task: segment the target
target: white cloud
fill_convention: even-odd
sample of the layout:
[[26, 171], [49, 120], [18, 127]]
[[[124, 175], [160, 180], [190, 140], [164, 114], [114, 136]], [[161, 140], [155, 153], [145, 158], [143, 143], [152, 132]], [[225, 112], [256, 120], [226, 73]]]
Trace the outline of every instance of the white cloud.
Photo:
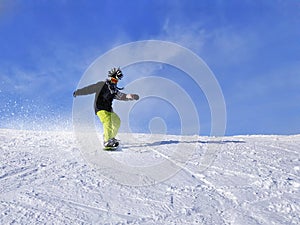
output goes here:
[[187, 24], [183, 23], [179, 24], [179, 23], [174, 24], [169, 20], [171, 19], [167, 18], [162, 28], [162, 33], [155, 38], [159, 39], [175, 42], [196, 52], [201, 52], [208, 36], [207, 35], [207, 31], [203, 28], [202, 23], [198, 22], [191, 23]]
[[218, 58], [223, 58], [224, 62], [232, 64], [237, 64], [246, 60], [253, 55], [253, 51], [256, 49], [259, 41], [255, 34], [250, 31], [246, 31], [246, 32], [229, 27], [223, 27], [225, 28], [220, 28], [213, 31], [211, 35], [211, 44], [210, 46], [215, 55], [218, 55]]
[[204, 28], [205, 26], [201, 23], [197, 21], [193, 23], [183, 23], [171, 24], [167, 18], [162, 33], [158, 37], [158, 39], [169, 40], [177, 43], [192, 50], [201, 57], [205, 59], [206, 58], [211, 61], [216, 61], [222, 64], [237, 64], [246, 60], [253, 56], [253, 52], [259, 47], [259, 39], [255, 33], [250, 31], [237, 30], [236, 28], [230, 27], [215, 27], [210, 29]]
[[37, 96], [37, 92], [40, 97], [48, 97], [56, 95], [60, 95], [63, 91], [76, 88], [76, 80], [78, 80], [91, 61], [91, 55], [94, 54], [88, 52], [82, 48], [74, 49], [73, 45], [63, 42], [47, 41], [41, 51], [37, 46], [33, 46], [29, 49], [28, 56], [29, 59], [20, 60], [16, 62], [7, 62], [0, 68], [1, 80], [2, 80], [1, 89], [7, 92], [35, 97]]

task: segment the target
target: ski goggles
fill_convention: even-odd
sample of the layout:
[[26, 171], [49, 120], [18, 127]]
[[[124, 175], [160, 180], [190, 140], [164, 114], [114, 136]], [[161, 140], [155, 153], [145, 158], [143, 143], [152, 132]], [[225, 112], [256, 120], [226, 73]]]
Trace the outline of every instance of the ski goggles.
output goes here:
[[111, 76], [111, 81], [112, 83], [116, 83], [120, 80], [118, 78], [112, 77]]

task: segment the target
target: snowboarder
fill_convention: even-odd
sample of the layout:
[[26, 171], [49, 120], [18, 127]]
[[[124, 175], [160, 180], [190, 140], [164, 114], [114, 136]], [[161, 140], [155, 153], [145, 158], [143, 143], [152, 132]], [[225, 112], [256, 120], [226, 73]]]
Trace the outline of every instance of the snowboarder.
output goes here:
[[104, 81], [99, 82], [77, 90], [72, 93], [74, 97], [82, 95], [95, 94], [94, 107], [95, 113], [99, 118], [103, 125], [104, 148], [108, 150], [118, 147], [119, 143], [117, 139], [115, 138], [118, 132], [121, 122], [119, 116], [114, 112], [112, 107], [112, 103], [114, 99], [126, 101], [131, 100], [138, 100], [139, 96], [136, 94], [127, 94], [120, 92], [124, 88], [119, 88], [117, 85], [118, 81], [122, 79], [123, 75], [122, 71], [118, 68], [112, 68], [108, 73], [108, 78]]

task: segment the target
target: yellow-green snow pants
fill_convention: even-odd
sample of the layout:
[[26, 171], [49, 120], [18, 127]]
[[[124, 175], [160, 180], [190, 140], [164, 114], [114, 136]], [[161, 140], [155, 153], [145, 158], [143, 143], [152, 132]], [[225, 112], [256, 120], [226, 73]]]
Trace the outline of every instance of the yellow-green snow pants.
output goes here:
[[104, 140], [105, 142], [112, 138], [113, 138], [117, 135], [120, 125], [121, 122], [119, 117], [116, 113], [112, 112], [110, 112], [103, 110], [101, 110], [97, 112], [97, 116], [98, 116], [103, 125]]

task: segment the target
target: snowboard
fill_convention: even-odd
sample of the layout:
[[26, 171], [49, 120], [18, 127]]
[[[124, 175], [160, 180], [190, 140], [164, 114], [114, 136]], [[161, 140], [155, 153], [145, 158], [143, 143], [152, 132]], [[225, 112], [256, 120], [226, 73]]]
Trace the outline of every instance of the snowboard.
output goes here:
[[103, 150], [108, 151], [114, 151], [118, 149], [119, 147], [119, 145], [115, 147], [103, 147]]

